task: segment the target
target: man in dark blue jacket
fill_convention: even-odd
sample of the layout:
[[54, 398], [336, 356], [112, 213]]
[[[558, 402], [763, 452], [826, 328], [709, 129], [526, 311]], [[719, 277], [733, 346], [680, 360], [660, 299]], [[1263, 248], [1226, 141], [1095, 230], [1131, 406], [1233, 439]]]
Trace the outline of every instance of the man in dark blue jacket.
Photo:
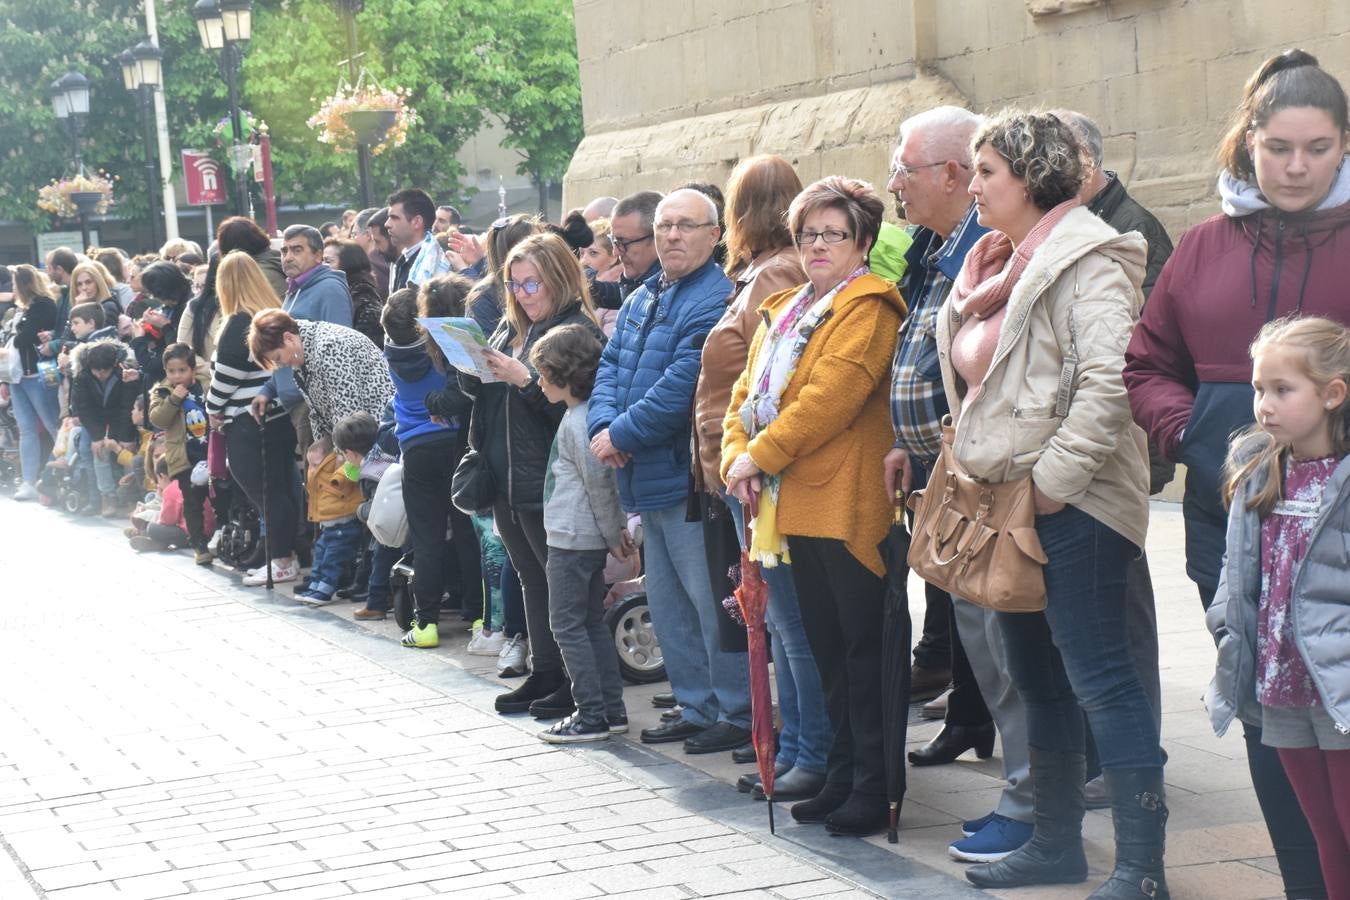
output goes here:
[[716, 208], [706, 196], [691, 190], [676, 190], [656, 208], [653, 232], [661, 268], [625, 299], [601, 361], [587, 419], [592, 451], [600, 461], [617, 468], [621, 502], [625, 510], [642, 514], [648, 600], [672, 688], [683, 711], [678, 718], [641, 733], [644, 743], [684, 742], [685, 752], [706, 753], [733, 749], [748, 742], [750, 707], [746, 655], [722, 651], [718, 639], [717, 604], [708, 575], [702, 524], [685, 520], [689, 490], [691, 407], [704, 338], [723, 313], [733, 287], [711, 257], [720, 235]]

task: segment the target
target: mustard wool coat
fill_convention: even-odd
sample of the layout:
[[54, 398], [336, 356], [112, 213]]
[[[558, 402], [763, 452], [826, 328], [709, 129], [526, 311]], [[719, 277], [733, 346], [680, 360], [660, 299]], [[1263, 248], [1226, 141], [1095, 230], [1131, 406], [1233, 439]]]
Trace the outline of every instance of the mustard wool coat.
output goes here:
[[884, 491], [883, 458], [894, 445], [889, 399], [890, 372], [900, 324], [907, 308], [893, 283], [871, 273], [858, 277], [834, 298], [832, 305], [808, 343], [783, 396], [778, 418], [752, 440], [742, 424], [740, 410], [748, 395], [750, 378], [767, 333], [767, 325], [795, 295], [799, 287], [770, 296], [762, 305], [764, 321], [755, 333], [746, 367], [735, 384], [724, 424], [720, 473], [724, 480], [733, 461], [746, 451], [765, 474], [781, 475], [777, 524], [782, 535], [841, 539], [853, 556], [879, 577], [886, 573], [878, 546], [889, 530], [894, 511]]

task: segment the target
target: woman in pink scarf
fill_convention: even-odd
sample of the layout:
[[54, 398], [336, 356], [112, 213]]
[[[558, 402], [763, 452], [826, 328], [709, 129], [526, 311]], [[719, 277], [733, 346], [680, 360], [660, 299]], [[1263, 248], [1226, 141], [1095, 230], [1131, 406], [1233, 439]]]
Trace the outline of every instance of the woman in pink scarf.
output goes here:
[[1132, 422], [1122, 378], [1124, 351], [1140, 307], [1147, 246], [1138, 233], [1119, 235], [1075, 200], [1090, 163], [1072, 127], [1052, 114], [1007, 114], [987, 124], [974, 139], [975, 165], [971, 187], [981, 224], [993, 229], [972, 248], [938, 321], [938, 345], [946, 390], [956, 421], [953, 455], [970, 474], [994, 483], [1033, 478], [1037, 533], [1049, 561], [1044, 568], [1048, 606], [1042, 614], [995, 614], [1005, 642], [1010, 678], [1025, 701], [1034, 799], [1034, 833], [1026, 845], [1000, 861], [972, 867], [966, 876], [987, 889], [1087, 880], [1081, 833], [1085, 768], [1083, 710], [1096, 740], [1112, 803], [1117, 855], [1115, 871], [1092, 898], [1167, 897], [1163, 865], [1163, 781], [1158, 729], [1125, 640], [1125, 575], [1127, 561], [1139, 553], [1147, 530], [1147, 457], [1143, 434]]

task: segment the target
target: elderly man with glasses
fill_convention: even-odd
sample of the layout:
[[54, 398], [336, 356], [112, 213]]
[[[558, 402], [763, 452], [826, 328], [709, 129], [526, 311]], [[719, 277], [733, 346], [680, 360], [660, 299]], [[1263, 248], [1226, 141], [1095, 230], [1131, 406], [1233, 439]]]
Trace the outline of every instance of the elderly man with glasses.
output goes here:
[[705, 195], [684, 188], [673, 192], [657, 205], [649, 234], [642, 234], [639, 214], [625, 214], [626, 199], [617, 210], [613, 225], [626, 275], [637, 275], [654, 242], [653, 268], [624, 302], [599, 367], [587, 417], [592, 451], [600, 461], [617, 468], [620, 496], [624, 511], [641, 513], [644, 529], [648, 602], [673, 691], [683, 713], [658, 727], [641, 732], [645, 743], [683, 742], [686, 753], [708, 753], [734, 749], [749, 742], [750, 709], [746, 655], [720, 649], [717, 604], [708, 575], [702, 524], [686, 517], [690, 489], [691, 405], [705, 337], [721, 317], [733, 288], [712, 257], [720, 236], [716, 206]]

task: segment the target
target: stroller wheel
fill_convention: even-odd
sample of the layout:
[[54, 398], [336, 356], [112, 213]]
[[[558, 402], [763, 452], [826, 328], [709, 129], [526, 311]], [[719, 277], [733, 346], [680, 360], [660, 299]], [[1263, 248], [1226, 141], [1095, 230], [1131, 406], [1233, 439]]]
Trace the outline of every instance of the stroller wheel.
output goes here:
[[645, 593], [637, 593], [624, 598], [606, 611], [605, 621], [614, 638], [621, 674], [629, 683], [644, 684], [665, 680], [666, 675], [662, 653], [653, 627]]

